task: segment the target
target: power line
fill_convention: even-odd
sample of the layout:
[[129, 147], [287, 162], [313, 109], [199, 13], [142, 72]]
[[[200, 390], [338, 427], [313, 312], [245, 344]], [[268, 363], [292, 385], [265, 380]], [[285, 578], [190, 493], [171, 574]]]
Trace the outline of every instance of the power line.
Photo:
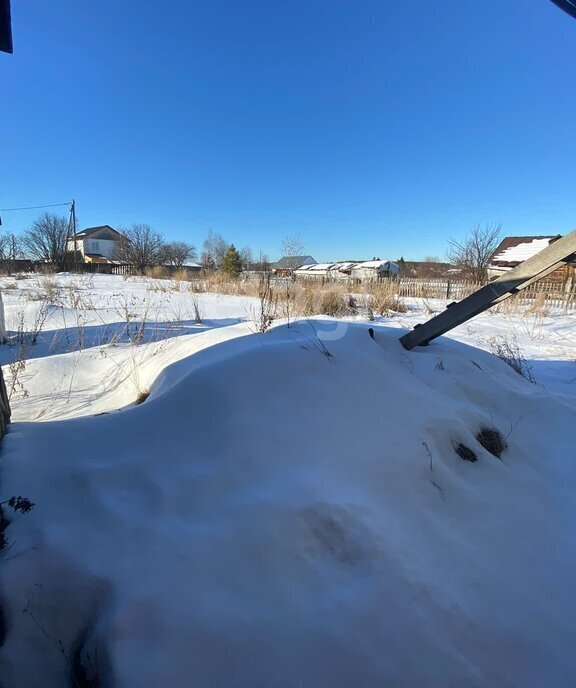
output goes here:
[[0, 212], [15, 211], [25, 210], [38, 209], [54, 207], [63, 206], [71, 206], [71, 201], [66, 203], [53, 204], [38, 206], [25, 207], [13, 208], [8, 208], [0, 209]]

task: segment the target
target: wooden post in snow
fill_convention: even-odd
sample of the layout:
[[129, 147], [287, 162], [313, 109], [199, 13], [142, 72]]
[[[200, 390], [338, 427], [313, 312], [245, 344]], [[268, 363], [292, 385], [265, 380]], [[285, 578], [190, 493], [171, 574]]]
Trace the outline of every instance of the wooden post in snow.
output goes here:
[[[0, 369], [0, 439], [5, 435], [7, 425], [10, 421], [10, 417], [11, 413], [8, 395], [1, 366]], [[4, 307], [1, 292], [0, 293], [0, 343], [5, 344], [7, 340], [6, 336]]]
[[0, 344], [5, 344], [7, 341], [5, 323], [5, 316], [3, 300], [1, 290], [0, 292]]
[[402, 336], [400, 340], [405, 349], [410, 350], [416, 346], [428, 344], [431, 340], [443, 334], [531, 285], [565, 264], [576, 260], [576, 230], [553, 242], [544, 249], [519, 265], [460, 301], [449, 304], [446, 310], [424, 323], [416, 326], [412, 331]]

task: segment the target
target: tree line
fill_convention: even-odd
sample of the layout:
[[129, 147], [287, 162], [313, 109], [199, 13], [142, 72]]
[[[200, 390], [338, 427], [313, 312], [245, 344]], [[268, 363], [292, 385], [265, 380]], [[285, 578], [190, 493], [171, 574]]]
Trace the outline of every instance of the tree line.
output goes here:
[[[248, 246], [238, 251], [234, 245], [227, 242], [220, 234], [210, 230], [199, 255], [195, 245], [185, 241], [168, 241], [148, 224], [136, 223], [130, 227], [117, 229], [124, 239], [119, 241], [114, 259], [131, 265], [136, 272], [143, 273], [157, 266], [165, 266], [177, 270], [192, 262], [198, 261], [205, 270], [221, 270], [235, 277], [245, 270], [259, 270], [268, 269], [270, 264], [266, 255], [260, 254], [257, 260]], [[68, 218], [45, 212], [38, 218], [21, 234], [6, 232], [0, 234], [0, 268], [7, 273], [16, 260], [28, 259], [50, 264], [58, 271], [72, 270], [76, 262], [84, 262], [80, 255], [75, 256], [70, 244], [70, 227]]]
[[[267, 256], [261, 253], [255, 258], [250, 246], [238, 250], [235, 245], [226, 241], [221, 234], [210, 230], [199, 253], [194, 244], [184, 241], [168, 241], [149, 225], [135, 223], [131, 227], [118, 230], [125, 239], [118, 243], [118, 249], [114, 259], [131, 265], [134, 270], [142, 274], [152, 267], [165, 266], [177, 270], [189, 263], [197, 261], [207, 271], [219, 270], [234, 277], [246, 270], [268, 271], [270, 264]], [[0, 233], [0, 269], [7, 273], [16, 260], [27, 258], [49, 264], [59, 271], [69, 270], [84, 259], [70, 251], [70, 227], [68, 218], [49, 213], [45, 213], [38, 218], [20, 236], [10, 232]], [[476, 225], [461, 241], [449, 240], [447, 257], [451, 265], [458, 267], [462, 276], [477, 282], [485, 281], [490, 260], [501, 239], [501, 225], [490, 224], [484, 226]], [[289, 235], [281, 243], [282, 256], [304, 255], [304, 243], [298, 235]], [[439, 259], [429, 258], [429, 263], [434, 264]]]

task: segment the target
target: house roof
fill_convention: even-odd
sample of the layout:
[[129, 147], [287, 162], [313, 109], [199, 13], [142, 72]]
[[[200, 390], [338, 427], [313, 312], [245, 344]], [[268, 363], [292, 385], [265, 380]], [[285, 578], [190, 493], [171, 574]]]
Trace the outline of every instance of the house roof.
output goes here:
[[490, 266], [497, 267], [514, 267], [536, 254], [545, 248], [551, 243], [560, 237], [560, 235], [540, 235], [538, 236], [513, 236], [505, 237], [495, 251], [490, 261]]
[[309, 255], [303, 256], [286, 256], [280, 259], [273, 267], [277, 269], [297, 269], [301, 267], [306, 263], [312, 262], [316, 263], [313, 257]]
[[124, 236], [122, 234], [110, 226], [108, 225], [101, 225], [103, 226], [98, 226], [84, 229], [76, 234], [76, 239], [83, 239], [90, 235], [94, 233], [105, 229], [111, 231], [120, 236]]
[[386, 260], [374, 260], [370, 261], [366, 261], [358, 264], [353, 267], [361, 269], [366, 268], [372, 269], [386, 268], [388, 269], [394, 266], [398, 267], [394, 261]]

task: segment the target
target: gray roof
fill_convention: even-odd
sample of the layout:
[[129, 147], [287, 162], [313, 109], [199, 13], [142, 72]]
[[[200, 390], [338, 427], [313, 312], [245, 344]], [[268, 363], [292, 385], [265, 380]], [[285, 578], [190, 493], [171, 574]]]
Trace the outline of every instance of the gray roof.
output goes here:
[[84, 238], [98, 231], [105, 230], [109, 230], [121, 236], [123, 236], [116, 230], [108, 225], [98, 226], [89, 228], [82, 230], [76, 234], [76, 238]]
[[286, 256], [282, 258], [276, 263], [273, 266], [274, 268], [279, 269], [297, 269], [301, 267], [305, 264], [311, 262], [316, 263], [313, 257], [309, 255], [304, 256]]

